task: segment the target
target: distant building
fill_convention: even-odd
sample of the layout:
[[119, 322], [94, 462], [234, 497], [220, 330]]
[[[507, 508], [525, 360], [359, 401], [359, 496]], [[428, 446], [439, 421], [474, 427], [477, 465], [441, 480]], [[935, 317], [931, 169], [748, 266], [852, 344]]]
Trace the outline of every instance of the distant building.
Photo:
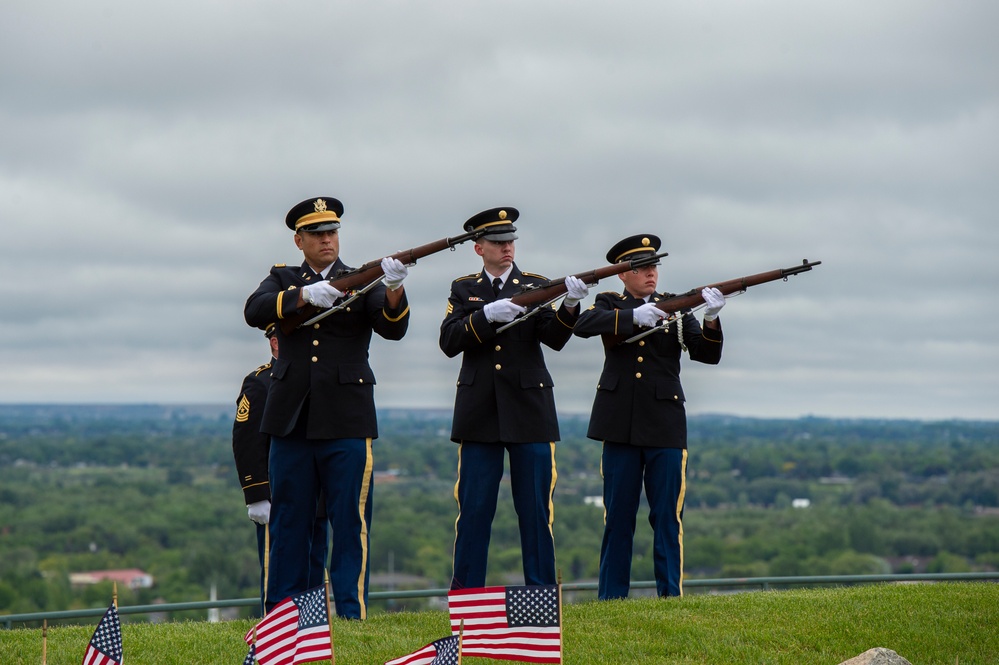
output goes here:
[[154, 583], [153, 577], [140, 569], [121, 569], [117, 570], [88, 571], [70, 574], [69, 578], [71, 585], [80, 586], [96, 584], [105, 581], [112, 581], [131, 589], [151, 588]]
[[821, 477], [819, 480], [820, 484], [827, 485], [850, 485], [854, 483], [854, 479], [844, 476], [837, 475], [835, 476]]
[[810, 505], [810, 499], [806, 498], [793, 498], [791, 504], [793, 508], [808, 508]]

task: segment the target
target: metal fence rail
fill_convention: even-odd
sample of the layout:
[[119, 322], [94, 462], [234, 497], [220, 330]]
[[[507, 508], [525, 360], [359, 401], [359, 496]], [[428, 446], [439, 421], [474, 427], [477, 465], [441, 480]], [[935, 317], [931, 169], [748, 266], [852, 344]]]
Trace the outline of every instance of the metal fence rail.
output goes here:
[[[690, 579], [683, 580], [685, 588], [712, 588], [757, 587], [761, 590], [769, 590], [775, 587], [862, 584], [896, 582], [930, 582], [999, 580], [999, 572], [971, 572], [963, 573], [888, 574], [882, 575], [839, 575]], [[259, 606], [260, 598], [251, 598], [128, 606], [118, 608], [119, 615], [134, 614], [165, 613], [238, 607]], [[0, 615], [0, 627], [11, 630], [15, 624], [40, 623], [44, 620], [89, 619], [102, 616], [106, 611], [107, 607], [77, 610], [40, 612], [22, 614]], [[393, 600], [438, 597], [445, 597], [449, 589], [425, 589], [404, 591], [378, 591], [369, 593], [369, 600]], [[562, 583], [562, 591], [597, 591], [597, 583], [592, 582]], [[636, 581], [631, 584], [631, 589], [656, 589], [655, 581]]]

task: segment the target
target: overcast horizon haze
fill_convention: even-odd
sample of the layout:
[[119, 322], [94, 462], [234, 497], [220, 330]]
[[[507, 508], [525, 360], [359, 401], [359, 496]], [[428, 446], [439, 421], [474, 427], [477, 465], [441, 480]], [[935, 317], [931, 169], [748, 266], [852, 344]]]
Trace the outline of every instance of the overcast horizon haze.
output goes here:
[[[819, 4], [789, 2], [492, 2], [241, 3], [12, 1], [0, 6], [0, 324], [7, 366], [0, 404], [232, 404], [246, 373], [269, 358], [265, 339], [243, 321], [243, 304], [273, 264], [303, 262], [283, 219], [289, 207], [311, 196], [333, 196], [343, 201], [342, 258], [351, 266], [461, 232], [464, 220], [487, 207], [512, 206], [520, 210], [516, 262], [522, 270], [558, 277], [604, 265], [607, 248], [626, 235], [652, 232], [664, 240], [659, 289], [672, 292], [813, 260], [823, 263], [810, 272], [752, 288], [722, 309], [725, 349], [718, 367], [682, 361], [688, 413], [773, 418], [815, 417], [996, 420], [999, 416], [999, 259], [999, 79], [998, 4], [981, 0], [950, 4], [926, 0]], [[451, 408], [460, 359], [446, 359], [436, 343], [451, 280], [482, 268], [469, 243], [419, 261], [405, 282], [413, 314], [408, 335], [398, 343], [375, 338], [370, 349], [379, 408]], [[560, 413], [588, 413], [603, 359], [600, 340], [573, 338], [561, 352], [546, 351]], [[592, 288], [584, 307], [602, 290], [621, 290], [614, 276]]]

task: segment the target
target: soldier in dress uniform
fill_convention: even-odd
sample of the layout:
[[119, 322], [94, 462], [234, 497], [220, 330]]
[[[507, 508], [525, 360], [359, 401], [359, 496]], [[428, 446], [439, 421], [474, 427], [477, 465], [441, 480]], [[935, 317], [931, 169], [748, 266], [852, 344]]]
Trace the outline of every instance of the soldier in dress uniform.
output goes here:
[[512, 496], [519, 523], [525, 583], [532, 586], [557, 583], [552, 528], [552, 499], [556, 480], [555, 447], [559, 434], [552, 379], [544, 360], [542, 344], [558, 352], [571, 336], [579, 311], [579, 302], [589, 292], [584, 282], [571, 276], [566, 278], [567, 294], [559, 307], [552, 306], [499, 333], [497, 329], [526, 311], [509, 299], [526, 287], [547, 282], [544, 276], [521, 271], [514, 262], [517, 212], [512, 206], [483, 211], [465, 222], [465, 231], [486, 231], [473, 248], [483, 262], [483, 271], [453, 281], [440, 333], [439, 346], [448, 357], [463, 356], [457, 382], [451, 439], [459, 445], [457, 482], [454, 490], [458, 508], [451, 589], [474, 588], [485, 586], [489, 542], [505, 457], [509, 453]]
[[297, 203], [284, 219], [305, 259], [301, 266], [276, 265], [245, 302], [244, 314], [247, 324], [261, 328], [276, 322], [281, 355], [274, 362], [260, 430], [272, 436], [269, 463], [272, 500], [270, 566], [266, 603], [269, 609], [280, 601], [309, 588], [308, 564], [313, 520], [321, 491], [325, 491], [327, 513], [332, 529], [330, 580], [338, 616], [357, 619], [366, 619], [373, 468], [372, 440], [378, 437], [374, 393], [375, 378], [367, 356], [373, 333], [390, 340], [401, 340], [408, 328], [409, 308], [403, 285], [408, 270], [400, 261], [387, 256], [382, 262], [385, 280], [327, 318], [285, 334], [279, 321], [294, 315], [307, 304], [329, 309], [346, 296], [328, 281], [342, 271], [351, 270], [340, 258], [340, 239], [343, 205], [334, 197], [317, 197]]
[[[716, 365], [721, 359], [723, 337], [718, 313], [726, 301], [719, 290], [708, 288], [701, 292], [706, 304], [702, 327], [690, 311], [663, 325], [666, 314], [654, 305], [671, 294], [657, 293], [658, 264], [620, 273], [623, 291], [598, 293], [593, 306], [582, 313], [573, 332], [580, 337], [604, 336], [605, 359], [591, 413], [587, 437], [603, 442], [601, 465], [605, 522], [600, 558], [598, 590], [599, 599], [625, 598], [629, 594], [634, 532], [643, 483], [650, 508], [649, 520], [654, 532], [654, 568], [658, 596], [682, 596], [683, 531], [682, 521], [687, 453], [685, 400], [679, 377], [681, 352], [686, 350], [693, 361]], [[652, 234], [640, 234], [621, 239], [607, 253], [608, 262], [615, 263], [657, 253], [662, 241]], [[635, 334], [655, 327], [657, 331], [631, 343], [614, 343], [610, 338]]]
[[[261, 568], [260, 577], [261, 608], [264, 612], [268, 570], [269, 530], [268, 526], [271, 502], [268, 468], [268, 460], [270, 448], [270, 436], [259, 430], [271, 378], [271, 369], [279, 353], [275, 324], [269, 324], [265, 330], [265, 336], [268, 340], [272, 356], [270, 362], [255, 369], [245, 377], [236, 403], [237, 409], [232, 431], [232, 445], [236, 469], [247, 507], [249, 517], [256, 525], [258, 553]], [[320, 501], [315, 520], [309, 560], [309, 572], [310, 586], [315, 586], [323, 581], [328, 544], [327, 523], [324, 503]]]

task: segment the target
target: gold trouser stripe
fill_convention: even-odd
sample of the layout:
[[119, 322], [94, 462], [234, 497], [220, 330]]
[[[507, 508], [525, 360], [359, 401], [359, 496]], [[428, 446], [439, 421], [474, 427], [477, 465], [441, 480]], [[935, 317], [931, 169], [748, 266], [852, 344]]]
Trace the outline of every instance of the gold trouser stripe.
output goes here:
[[264, 585], [263, 600], [266, 607], [267, 594], [267, 590], [269, 579], [269, 523], [265, 527], [265, 537], [264, 550], [263, 567]]
[[[602, 447], [599, 469], [601, 480], [604, 481], [603, 462], [604, 454], [606, 446], [606, 441], [601, 441]], [[603, 519], [603, 523], [606, 527], [607, 519], [606, 496], [602, 493]], [[602, 482], [602, 487], [606, 486]]]
[[676, 514], [678, 525], [678, 535], [680, 558], [679, 580], [678, 584], [681, 598], [683, 595], [683, 564], [684, 560], [683, 537], [683, 529], [681, 515], [685, 499], [686, 485], [686, 472], [688, 453], [687, 449], [683, 449], [682, 453], [681, 484], [676, 509]]
[[[459, 443], [458, 452], [458, 460], [456, 481], [454, 487], [453, 495], [458, 508], [457, 515], [454, 528], [455, 532], [455, 537], [454, 542], [456, 548], [457, 542], [458, 524], [461, 519], [461, 505], [459, 497], [459, 487], [461, 476], [461, 468], [463, 443]], [[452, 571], [454, 568], [454, 562], [455, 550], [453, 547], [452, 554]]]
[[366, 570], [368, 562], [368, 525], [365, 515], [370, 493], [371, 476], [373, 467], [372, 438], [366, 438], [366, 460], [358, 506], [360, 520], [362, 527], [360, 537], [362, 552], [362, 559], [357, 589], [357, 594], [360, 607], [360, 619], [366, 619], [366, 608], [364, 594], [365, 587], [364, 583]]
[[555, 442], [550, 442], [551, 483], [550, 484], [548, 500], [548, 510], [549, 514], [548, 521], [548, 529], [554, 543], [553, 525], [554, 513], [553, 497], [557, 479], [557, 473], [555, 455]]

